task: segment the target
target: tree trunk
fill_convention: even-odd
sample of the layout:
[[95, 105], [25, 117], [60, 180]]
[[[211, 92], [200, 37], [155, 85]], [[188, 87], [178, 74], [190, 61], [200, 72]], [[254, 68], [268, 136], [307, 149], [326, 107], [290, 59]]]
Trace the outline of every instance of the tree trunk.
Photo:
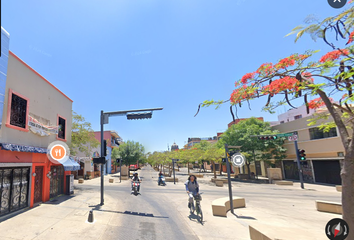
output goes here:
[[343, 165], [341, 173], [342, 183], [342, 200], [343, 218], [347, 223], [349, 226], [350, 231], [348, 237], [345, 239], [350, 240], [354, 240], [354, 205], [353, 203], [354, 195], [354, 150], [352, 144], [349, 144], [350, 149], [347, 150], [343, 163]]
[[246, 164], [248, 172], [248, 178], [251, 179], [250, 166], [250, 164], [247, 160]]
[[223, 167], [222, 163], [219, 164], [219, 168], [220, 172], [219, 170], [220, 176], [222, 176], [222, 165]]
[[212, 161], [213, 170], [214, 174], [214, 179], [216, 179], [217, 178], [216, 173], [215, 167], [215, 163], [216, 162]]
[[189, 162], [187, 163], [188, 175], [190, 174], [190, 170], [189, 165], [190, 163]]

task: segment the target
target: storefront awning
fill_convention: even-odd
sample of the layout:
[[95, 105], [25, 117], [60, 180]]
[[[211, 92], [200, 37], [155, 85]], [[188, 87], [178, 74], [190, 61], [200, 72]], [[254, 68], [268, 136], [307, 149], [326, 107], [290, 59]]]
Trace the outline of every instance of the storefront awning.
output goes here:
[[64, 170], [67, 171], [75, 171], [80, 170], [81, 167], [80, 166], [75, 160], [70, 157], [67, 160], [61, 164], [64, 166]]

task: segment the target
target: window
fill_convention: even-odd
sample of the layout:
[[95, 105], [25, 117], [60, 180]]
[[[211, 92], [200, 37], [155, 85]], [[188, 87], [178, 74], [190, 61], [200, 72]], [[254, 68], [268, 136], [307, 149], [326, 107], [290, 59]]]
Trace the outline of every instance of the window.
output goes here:
[[280, 121], [280, 124], [284, 123], [284, 121]]
[[66, 138], [66, 120], [63, 118], [59, 116], [58, 117], [58, 123], [59, 127], [58, 132], [58, 138], [63, 139], [65, 140]]
[[294, 120], [301, 119], [302, 117], [302, 115], [296, 115], [295, 117], [294, 115]]
[[9, 92], [7, 117], [6, 126], [10, 128], [12, 128], [23, 131], [28, 131], [27, 119], [28, 111], [29, 99], [19, 94], [14, 92], [10, 89]]
[[337, 133], [336, 128], [331, 128], [329, 132], [324, 132], [318, 128], [310, 128], [309, 130], [310, 134], [310, 138], [311, 140], [316, 139], [328, 138], [332, 137], [336, 137], [337, 135]]

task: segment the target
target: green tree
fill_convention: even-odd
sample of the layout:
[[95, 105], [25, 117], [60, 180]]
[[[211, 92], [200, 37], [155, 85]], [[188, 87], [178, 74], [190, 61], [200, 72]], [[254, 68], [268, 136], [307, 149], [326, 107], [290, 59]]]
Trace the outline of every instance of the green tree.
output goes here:
[[225, 150], [222, 148], [218, 147], [218, 145], [217, 144], [213, 144], [213, 145], [205, 150], [203, 155], [203, 159], [207, 161], [212, 163], [214, 175], [214, 178], [217, 178], [216, 174], [215, 163], [221, 163], [222, 158], [225, 156]]
[[217, 143], [219, 147], [223, 147], [226, 144], [234, 146], [240, 146], [241, 152], [245, 153], [246, 159], [246, 164], [248, 172], [250, 178], [250, 164], [258, 159], [260, 159], [260, 155], [257, 154], [258, 151], [262, 152], [263, 158], [266, 156], [270, 159], [282, 160], [285, 156], [285, 148], [282, 148], [283, 140], [279, 138], [275, 140], [264, 141], [260, 141], [257, 137], [250, 137], [253, 135], [267, 135], [276, 134], [277, 132], [271, 130], [270, 124], [257, 119], [253, 117], [232, 125], [222, 136], [223, 136]]
[[82, 116], [73, 111], [72, 114], [72, 125], [71, 142], [69, 145], [71, 155], [75, 156], [78, 152], [84, 153], [86, 157], [90, 157], [92, 153], [92, 149], [97, 148], [100, 144], [100, 142], [96, 139], [93, 131], [91, 128], [91, 123], [85, 121], [85, 118]]
[[126, 164], [128, 166], [131, 164], [137, 164], [138, 161], [141, 160], [144, 155], [144, 147], [140, 143], [128, 140], [128, 141], [120, 145], [117, 151], [118, 157], [119, 155], [122, 160], [122, 163]]
[[[354, 102], [353, 86], [354, 82], [354, 72], [353, 68], [354, 58], [354, 7], [350, 7], [336, 16], [326, 18], [322, 21], [313, 21], [307, 26], [297, 26], [291, 34], [297, 33], [295, 42], [305, 33], [309, 34], [314, 40], [322, 38], [332, 49], [319, 58], [315, 59], [317, 51], [309, 51], [303, 54], [294, 54], [281, 60], [275, 64], [269, 63], [262, 64], [256, 71], [245, 74], [240, 80], [235, 83], [236, 88], [232, 93], [230, 99], [226, 101], [205, 101], [201, 106], [220, 105], [230, 100], [232, 106], [241, 106], [244, 102], [264, 96], [268, 97], [264, 110], [274, 113], [274, 108], [287, 104], [294, 108], [292, 100], [302, 97], [308, 109], [314, 109], [324, 106], [329, 110], [317, 119], [333, 117], [333, 123], [321, 124], [321, 128], [326, 132], [335, 125], [338, 129], [345, 152], [344, 160], [341, 171], [343, 218], [348, 224], [350, 229], [354, 229], [354, 133], [354, 108], [349, 104]], [[335, 43], [328, 41], [332, 37], [328, 34], [336, 34], [337, 39]], [[283, 96], [284, 100], [271, 101], [276, 96]], [[348, 239], [354, 240], [354, 233], [350, 231]], [[315, 100], [308, 101], [309, 96], [318, 96]], [[330, 97], [337, 97], [336, 102]]]

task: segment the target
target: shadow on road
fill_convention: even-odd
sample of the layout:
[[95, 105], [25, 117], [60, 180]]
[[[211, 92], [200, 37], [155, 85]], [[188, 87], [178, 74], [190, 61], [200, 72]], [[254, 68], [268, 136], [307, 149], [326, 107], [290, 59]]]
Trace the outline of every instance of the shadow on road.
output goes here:
[[257, 219], [252, 217], [246, 216], [239, 216], [234, 213], [231, 213], [239, 219], [246, 219], [253, 220], [257, 220]]
[[161, 218], [168, 218], [170, 217], [160, 216], [154, 216], [153, 214], [149, 213], [144, 213], [128, 211], [120, 212], [122, 211], [105, 210], [101, 209], [101, 205], [99, 203], [98, 205], [90, 206], [88, 207], [93, 207], [93, 209], [92, 210], [104, 212], [116, 213], [121, 214], [133, 215], [142, 217], [146, 217]]
[[[200, 224], [200, 217], [194, 214], [195, 213], [189, 213], [191, 214], [187, 217], [192, 221], [199, 222]], [[201, 224], [202, 225], [204, 225], [204, 221], [205, 222], [204, 220]]]

